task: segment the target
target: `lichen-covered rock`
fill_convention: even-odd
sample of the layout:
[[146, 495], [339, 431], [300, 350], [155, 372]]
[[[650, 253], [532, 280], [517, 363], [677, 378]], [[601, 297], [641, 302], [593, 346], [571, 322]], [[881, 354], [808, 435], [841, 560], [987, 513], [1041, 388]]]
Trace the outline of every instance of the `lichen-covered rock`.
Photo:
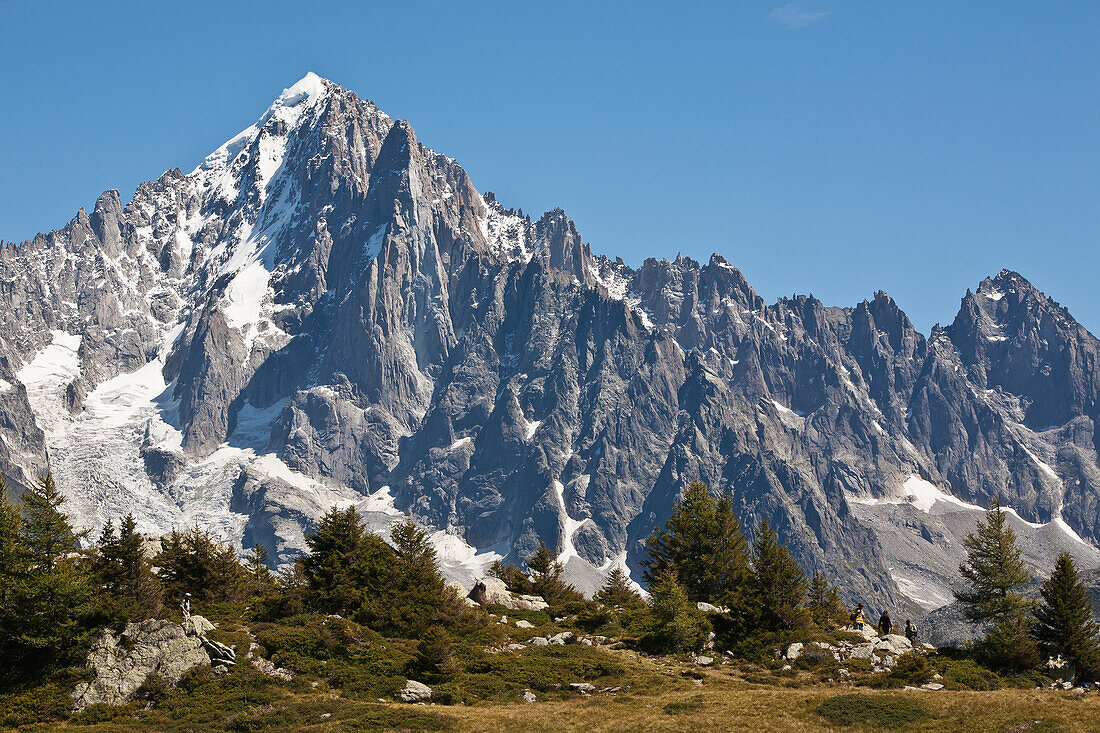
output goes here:
[[492, 577], [487, 577], [478, 581], [468, 596], [481, 606], [487, 606], [498, 605], [511, 610], [544, 610], [548, 608], [546, 601], [538, 596], [515, 594], [508, 590], [506, 585], [502, 580]]
[[432, 693], [432, 688], [425, 684], [414, 680], [408, 680], [405, 686], [397, 693], [397, 697], [400, 701], [408, 703], [425, 702], [431, 699]]
[[194, 636], [203, 637], [215, 629], [215, 625], [203, 616], [197, 615], [192, 615], [183, 621], [182, 626], [186, 634], [190, 636]]
[[91, 681], [78, 683], [71, 696], [75, 708], [79, 710], [93, 704], [122, 705], [130, 700], [149, 675], [156, 674], [170, 684], [175, 684], [188, 671], [198, 666], [211, 663], [199, 637], [187, 635], [182, 626], [165, 620], [150, 619], [137, 623], [129, 623], [120, 635], [106, 629], [88, 655], [86, 665], [95, 675]]

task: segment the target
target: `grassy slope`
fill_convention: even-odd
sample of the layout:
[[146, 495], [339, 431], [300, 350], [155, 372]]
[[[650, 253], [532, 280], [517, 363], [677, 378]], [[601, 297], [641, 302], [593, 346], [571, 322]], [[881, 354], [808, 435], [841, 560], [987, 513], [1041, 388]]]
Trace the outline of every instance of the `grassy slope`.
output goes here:
[[[807, 672], [794, 678], [745, 673], [733, 665], [700, 671], [690, 665], [667, 659], [636, 659], [623, 652], [606, 652], [626, 666], [627, 676], [613, 681], [627, 686], [622, 692], [583, 697], [564, 691], [541, 692], [537, 703], [497, 702], [447, 706], [415, 706], [348, 697], [304, 676], [284, 684], [241, 667], [226, 678], [209, 678], [184, 690], [173, 691], [153, 709], [145, 710], [140, 703], [118, 710], [86, 713], [67, 722], [35, 726], [26, 729], [100, 732], [233, 730], [240, 731], [450, 730], [463, 731], [642, 731], [755, 730], [776, 731], [897, 729], [909, 731], [1100, 731], [1100, 695], [1028, 690], [910, 692], [873, 690], [847, 684], [819, 683]], [[926, 712], [925, 718], [904, 726], [887, 726], [882, 718], [871, 718], [870, 724], [847, 727], [831, 724], [816, 711], [821, 702], [843, 695], [867, 696], [890, 707], [898, 700], [915, 700]], [[745, 678], [770, 680], [765, 685]], [[691, 677], [702, 677], [701, 687]]]

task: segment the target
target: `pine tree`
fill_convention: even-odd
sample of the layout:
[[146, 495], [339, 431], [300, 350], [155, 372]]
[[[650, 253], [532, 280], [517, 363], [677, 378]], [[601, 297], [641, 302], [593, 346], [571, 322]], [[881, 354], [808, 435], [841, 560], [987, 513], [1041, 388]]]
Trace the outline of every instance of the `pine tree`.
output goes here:
[[[21, 651], [20, 636], [21, 625], [20, 620], [21, 602], [26, 592], [26, 583], [30, 568], [27, 553], [21, 539], [21, 519], [17, 510], [7, 502], [7, 487], [0, 473], [0, 659], [15, 660]], [[0, 664], [0, 682], [7, 680], [17, 671], [13, 665]]]
[[269, 555], [266, 547], [261, 543], [255, 543], [253, 547], [249, 549], [245, 559], [245, 567], [249, 577], [250, 591], [254, 594], [262, 594], [272, 589], [275, 584], [275, 577], [268, 565]]
[[820, 572], [815, 572], [811, 579], [807, 595], [806, 607], [809, 612], [814, 623], [820, 628], [829, 629], [844, 625], [847, 619], [848, 613], [835, 586], [831, 586]]
[[221, 544], [204, 531], [195, 528], [186, 532], [173, 531], [162, 540], [161, 550], [155, 560], [167, 600], [174, 604], [179, 603], [186, 593], [191, 593], [195, 601], [216, 602], [239, 600], [247, 594], [247, 574], [231, 548]]
[[20, 541], [26, 553], [27, 573], [17, 601], [22, 655], [24, 662], [32, 661], [42, 671], [54, 664], [70, 663], [89, 631], [82, 623], [92, 614], [92, 591], [90, 574], [76, 555], [77, 544], [84, 534], [75, 532], [67, 517], [61, 510], [64, 498], [48, 471], [20, 497], [21, 528]]
[[410, 637], [417, 637], [430, 625], [452, 620], [461, 610], [460, 602], [454, 591], [448, 587], [439, 569], [435, 550], [426, 531], [409, 518], [391, 527], [391, 538], [396, 557], [392, 566], [394, 579], [385, 595], [390, 598], [388, 605], [390, 617], [387, 626], [397, 632]]
[[1060, 655], [1075, 668], [1078, 677], [1095, 674], [1100, 660], [1097, 636], [1099, 627], [1092, 619], [1092, 600], [1080, 578], [1071, 556], [1064, 552], [1058, 558], [1051, 576], [1041, 587], [1041, 605], [1034, 610], [1035, 620], [1031, 632], [1044, 654], [1051, 656]]
[[628, 575], [622, 567], [617, 566], [609, 574], [603, 586], [595, 595], [595, 600], [609, 607], [630, 607], [640, 605], [643, 599], [633, 586]]
[[703, 482], [695, 480], [686, 488], [663, 529], [657, 528], [646, 540], [647, 560], [643, 562], [645, 569], [644, 580], [650, 584], [663, 572], [673, 572], [687, 590], [691, 600], [723, 604], [735, 609], [744, 608], [751, 581], [748, 546], [729, 494], [716, 499]]
[[990, 666], [1014, 670], [1025, 669], [1038, 663], [1038, 648], [1029, 635], [1031, 601], [1014, 590], [1029, 580], [1016, 539], [998, 498], [994, 498], [983, 520], [978, 522], [975, 532], [968, 534], [964, 542], [968, 556], [967, 562], [960, 566], [960, 572], [969, 587], [954, 592], [969, 621], [987, 627], [986, 637], [979, 646], [979, 653]]
[[582, 600], [583, 596], [570, 585], [561, 579], [564, 568], [544, 542], [540, 542], [539, 548], [526, 561], [533, 594], [541, 596], [552, 607], [561, 605], [566, 602]]
[[649, 628], [640, 641], [651, 651], [675, 653], [700, 650], [706, 642], [711, 629], [705, 614], [697, 609], [696, 604], [691, 601], [685, 588], [671, 571], [664, 571], [656, 577], [650, 587], [649, 618]]
[[136, 529], [136, 523], [131, 513], [121, 522], [118, 537], [113, 536], [113, 523], [109, 520], [102, 533], [99, 546], [100, 561], [98, 566], [100, 583], [106, 593], [105, 603], [112, 618], [119, 620], [139, 620], [155, 614], [161, 607], [161, 587], [152, 570], [152, 565], [145, 551], [144, 541]]
[[367, 538], [360, 516], [354, 507], [348, 507], [345, 511], [335, 507], [318, 521], [306, 538], [310, 553], [299, 561], [305, 580], [310, 602], [320, 610], [347, 616], [359, 609], [363, 600], [363, 594], [359, 584], [359, 567], [363, 561], [362, 554]]
[[779, 543], [777, 533], [765, 519], [753, 544], [754, 608], [758, 624], [761, 628], [772, 631], [794, 629], [805, 625], [809, 619], [805, 608], [807, 580], [801, 568], [790, 554], [787, 548]]
[[965, 616], [974, 624], [994, 624], [1007, 621], [1026, 613], [1029, 604], [1026, 598], [1013, 590], [1029, 580], [1014, 533], [1007, 523], [1007, 515], [1001, 508], [999, 498], [994, 498], [983, 520], [978, 522], [975, 532], [969, 533], [964, 542], [968, 556], [967, 562], [960, 566], [960, 572], [969, 587], [955, 592], [956, 599], [963, 605]]

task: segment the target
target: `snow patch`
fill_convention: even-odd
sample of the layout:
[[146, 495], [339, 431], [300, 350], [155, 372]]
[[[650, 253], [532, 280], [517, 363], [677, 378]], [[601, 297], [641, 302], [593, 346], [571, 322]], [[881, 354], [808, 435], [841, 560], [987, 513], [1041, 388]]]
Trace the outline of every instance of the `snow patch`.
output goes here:
[[564, 497], [564, 485], [558, 480], [554, 480], [553, 487], [558, 502], [563, 531], [562, 547], [557, 561], [564, 565], [571, 559], [579, 556], [573, 543], [573, 536], [579, 527], [586, 523], [590, 519], [576, 520], [569, 516]]
[[16, 373], [17, 379], [25, 385], [32, 410], [40, 426], [50, 437], [72, 419], [64, 403], [65, 389], [79, 373], [79, 356], [78, 351], [82, 337], [59, 330], [53, 330], [51, 343], [36, 353], [30, 362]]

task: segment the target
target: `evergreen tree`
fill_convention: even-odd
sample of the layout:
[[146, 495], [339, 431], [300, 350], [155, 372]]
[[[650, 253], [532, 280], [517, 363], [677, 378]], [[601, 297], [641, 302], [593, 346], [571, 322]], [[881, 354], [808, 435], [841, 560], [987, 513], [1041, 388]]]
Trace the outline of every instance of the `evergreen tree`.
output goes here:
[[979, 650], [989, 665], [1010, 669], [1024, 669], [1038, 661], [1038, 649], [1029, 634], [1031, 602], [1015, 589], [1029, 580], [1013, 531], [1007, 522], [1007, 515], [1001, 508], [999, 498], [994, 498], [983, 520], [979, 521], [975, 531], [968, 534], [964, 542], [968, 557], [967, 562], [960, 566], [960, 572], [967, 584], [966, 588], [954, 591], [956, 598], [962, 605], [966, 619], [987, 628], [987, 634]]
[[155, 560], [164, 589], [167, 600], [173, 604], [179, 603], [187, 592], [197, 601], [216, 602], [240, 600], [247, 594], [247, 577], [233, 550], [217, 541], [204, 531], [195, 528], [186, 532], [173, 531], [162, 540], [162, 548]]
[[491, 565], [488, 571], [491, 576], [498, 578], [504, 582], [510, 592], [529, 595], [535, 592], [528, 577], [519, 568], [514, 565], [504, 563], [498, 560]]
[[364, 550], [368, 541], [360, 516], [353, 506], [343, 510], [335, 507], [318, 521], [306, 538], [310, 553], [299, 561], [304, 576], [310, 602], [320, 610], [347, 616], [358, 610], [362, 604], [363, 594], [360, 584]]
[[815, 572], [811, 579], [807, 593], [806, 607], [809, 612], [814, 623], [820, 628], [831, 629], [846, 624], [848, 612], [841, 599], [837, 588], [830, 585], [821, 573]]
[[1034, 610], [1035, 621], [1032, 627], [1032, 635], [1039, 645], [1044, 654], [1051, 656], [1059, 655], [1073, 666], [1078, 677], [1085, 675], [1092, 676], [1097, 670], [1100, 659], [1097, 637], [1099, 627], [1092, 619], [1092, 600], [1080, 578], [1071, 556], [1064, 551], [1058, 558], [1051, 576], [1041, 587], [1041, 605]]
[[622, 568], [617, 566], [611, 571], [602, 587], [595, 595], [595, 600], [609, 607], [631, 607], [641, 604], [643, 600], [641, 595], [634, 588], [627, 573]]
[[391, 566], [395, 577], [380, 596], [387, 599], [386, 605], [388, 617], [385, 626], [406, 636], [417, 637], [430, 625], [451, 620], [461, 612], [460, 602], [456, 594], [447, 584], [439, 570], [436, 552], [426, 531], [409, 518], [391, 527], [391, 538], [396, 557]]
[[113, 522], [109, 519], [101, 534], [98, 550], [99, 558], [96, 567], [99, 583], [104, 593], [101, 600], [109, 616], [118, 621], [145, 619], [157, 612], [161, 605], [161, 589], [146, 553], [143, 539], [136, 530], [136, 523], [131, 513], [122, 521], [117, 538], [114, 533]]
[[[0, 659], [15, 660], [21, 651], [20, 635], [21, 625], [20, 618], [21, 602], [26, 592], [26, 583], [30, 568], [26, 551], [21, 539], [21, 519], [17, 510], [6, 501], [7, 489], [2, 474], [0, 474]], [[14, 665], [0, 664], [0, 682], [10, 679], [16, 671]]]
[[20, 497], [20, 542], [26, 554], [26, 575], [15, 603], [18, 617], [20, 657], [24, 664], [31, 663], [41, 672], [53, 665], [72, 662], [90, 633], [83, 622], [91, 616], [93, 596], [89, 573], [76, 552], [78, 542], [84, 534], [75, 532], [67, 517], [60, 509], [65, 499], [56, 486], [51, 474], [47, 472]]
[[249, 549], [245, 559], [245, 566], [249, 579], [250, 591], [254, 594], [261, 594], [272, 590], [275, 585], [275, 577], [268, 565], [269, 555], [266, 547], [261, 543], [255, 543], [253, 547]]
[[1013, 590], [1029, 580], [1012, 528], [1007, 524], [1007, 515], [1001, 508], [999, 498], [994, 498], [983, 520], [979, 520], [975, 532], [969, 533], [964, 542], [968, 556], [967, 562], [960, 566], [960, 572], [969, 587], [955, 592], [956, 598], [963, 606], [966, 617], [974, 624], [995, 623], [1008, 620], [1027, 611], [1028, 603], [1026, 598]]
[[653, 651], [678, 653], [699, 650], [704, 646], [711, 629], [705, 614], [697, 609], [696, 604], [690, 600], [686, 589], [671, 571], [664, 571], [656, 577], [650, 587], [649, 618], [649, 628], [641, 640], [643, 646]]
[[688, 485], [663, 528], [656, 528], [646, 541], [647, 559], [643, 564], [646, 569], [644, 579], [650, 585], [662, 572], [672, 572], [685, 587], [692, 600], [728, 605], [735, 611], [745, 607], [751, 580], [748, 546], [729, 494], [716, 499], [703, 482], [697, 480]]
[[552, 607], [561, 605], [566, 602], [583, 600], [583, 596], [570, 585], [561, 579], [563, 567], [543, 541], [532, 556], [527, 559], [526, 564], [530, 573], [529, 578], [533, 594], [540, 596]]
[[771, 631], [795, 629], [805, 625], [809, 619], [805, 608], [807, 581], [804, 573], [785, 546], [779, 543], [777, 533], [765, 519], [753, 544], [752, 568], [754, 580], [753, 606], [759, 627]]

